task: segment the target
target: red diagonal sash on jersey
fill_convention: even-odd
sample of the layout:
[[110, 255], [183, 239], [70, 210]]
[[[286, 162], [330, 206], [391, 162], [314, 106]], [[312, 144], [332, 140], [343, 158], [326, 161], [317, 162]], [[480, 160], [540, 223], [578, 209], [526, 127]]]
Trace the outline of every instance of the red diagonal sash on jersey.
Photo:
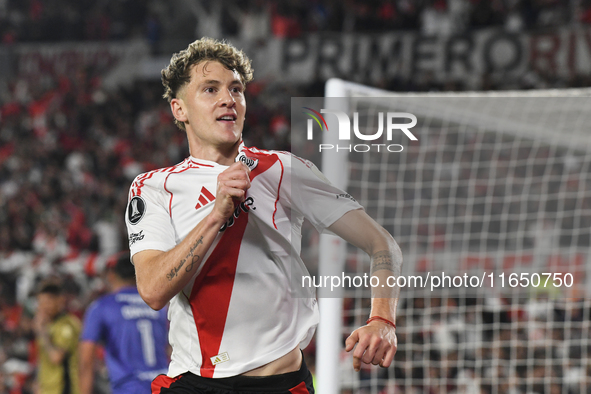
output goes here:
[[255, 169], [251, 171], [250, 177], [251, 181], [258, 175], [268, 170], [271, 166], [277, 162], [279, 162], [281, 169], [280, 177], [278, 181], [277, 192], [273, 216], [273, 224], [276, 230], [277, 226], [275, 222], [275, 215], [277, 211], [277, 205], [279, 201], [280, 197], [280, 192], [281, 184], [283, 180], [284, 172], [284, 168], [283, 164], [279, 158], [276, 154], [265, 154], [252, 152], [247, 149], [245, 150], [250, 154], [246, 157], [255, 158], [259, 160], [259, 163]]
[[[216, 367], [210, 359], [219, 353], [232, 293], [241, 243], [248, 220], [248, 215], [243, 213], [237, 218], [232, 226], [227, 227], [220, 240], [204, 265], [200, 273], [195, 280], [189, 300], [198, 332], [202, 357], [201, 376], [212, 378]], [[260, 158], [259, 164], [250, 174], [251, 180], [271, 167], [279, 158], [275, 155], [255, 155]]]
[[209, 359], [218, 354], [223, 334], [231, 297], [234, 281], [241, 242], [248, 220], [248, 215], [241, 215], [234, 224], [226, 229], [218, 244], [206, 262], [201, 272], [195, 280], [189, 301], [191, 306], [199, 338], [202, 356], [201, 376], [212, 378], [215, 367]]

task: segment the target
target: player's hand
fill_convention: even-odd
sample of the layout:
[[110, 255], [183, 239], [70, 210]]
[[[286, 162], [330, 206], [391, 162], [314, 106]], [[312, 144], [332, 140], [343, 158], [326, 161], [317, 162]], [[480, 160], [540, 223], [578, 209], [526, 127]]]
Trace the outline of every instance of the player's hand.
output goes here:
[[245, 201], [247, 191], [251, 185], [249, 176], [250, 170], [243, 162], [235, 162], [218, 176], [217, 181], [217, 187], [215, 204], [213, 209], [213, 213], [219, 216], [221, 220], [225, 222], [232, 214], [235, 208], [235, 203], [239, 203]]
[[368, 324], [355, 330], [347, 339], [345, 343], [345, 350], [348, 352], [354, 349], [353, 354], [353, 366], [355, 371], [361, 370], [361, 363], [377, 365], [386, 368], [390, 366], [397, 349], [397, 338], [393, 327], [383, 322], [377, 321], [373, 321]]

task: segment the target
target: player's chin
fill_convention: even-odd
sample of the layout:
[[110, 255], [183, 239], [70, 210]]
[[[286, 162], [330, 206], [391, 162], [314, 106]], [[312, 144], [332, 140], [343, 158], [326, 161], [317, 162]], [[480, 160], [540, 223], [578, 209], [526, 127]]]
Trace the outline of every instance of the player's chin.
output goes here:
[[228, 124], [222, 125], [220, 132], [222, 134], [219, 136], [228, 142], [233, 142], [237, 141], [241, 138], [242, 132], [242, 128], [235, 124], [231, 125]]

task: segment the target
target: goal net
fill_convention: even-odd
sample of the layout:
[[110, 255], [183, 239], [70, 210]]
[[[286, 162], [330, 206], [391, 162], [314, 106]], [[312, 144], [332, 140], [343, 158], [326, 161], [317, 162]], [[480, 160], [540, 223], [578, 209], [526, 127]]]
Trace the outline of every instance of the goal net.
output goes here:
[[[306, 113], [292, 124], [292, 130], [312, 129], [315, 138], [321, 135], [322, 141], [306, 138], [306, 133], [295, 132], [292, 150], [322, 164], [323, 173], [363, 205], [367, 213], [390, 232], [401, 247], [404, 258], [397, 322], [398, 350], [391, 368], [365, 367], [358, 373], [353, 371], [351, 355], [343, 351], [344, 338], [364, 324], [370, 313], [370, 286], [339, 283], [340, 289], [319, 288], [321, 323], [316, 336], [318, 392], [322, 394], [339, 393], [495, 393], [591, 393], [591, 300], [589, 296], [591, 225], [591, 90], [563, 90], [485, 93], [396, 94], [338, 80], [330, 80], [324, 102], [306, 101], [307, 105], [292, 101], [292, 112], [300, 108], [316, 109], [323, 118], [322, 130]], [[317, 270], [312, 262], [311, 274], [360, 277], [369, 272], [369, 258], [363, 251], [321, 235]], [[343, 124], [337, 123], [336, 111], [348, 114], [351, 139], [343, 139]], [[303, 250], [303, 255], [314, 261], [314, 248]], [[412, 125], [410, 114], [416, 117], [416, 125], [403, 130], [402, 124]]]

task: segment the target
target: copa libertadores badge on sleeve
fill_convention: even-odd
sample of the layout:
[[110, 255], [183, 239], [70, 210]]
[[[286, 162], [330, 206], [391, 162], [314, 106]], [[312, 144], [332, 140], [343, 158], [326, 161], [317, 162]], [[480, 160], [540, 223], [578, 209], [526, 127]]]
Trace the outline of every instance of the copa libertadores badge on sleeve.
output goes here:
[[128, 205], [127, 214], [127, 218], [129, 222], [133, 225], [138, 224], [144, 216], [146, 210], [146, 206], [145, 202], [143, 198], [139, 196], [134, 196], [130, 201]]

